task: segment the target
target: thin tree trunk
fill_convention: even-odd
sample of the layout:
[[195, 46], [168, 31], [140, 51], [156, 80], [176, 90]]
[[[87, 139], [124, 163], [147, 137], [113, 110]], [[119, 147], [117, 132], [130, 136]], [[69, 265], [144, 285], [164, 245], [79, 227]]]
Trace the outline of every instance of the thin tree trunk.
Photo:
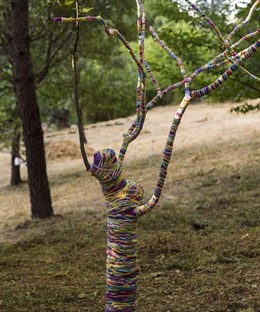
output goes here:
[[[81, 107], [79, 103], [78, 88], [80, 73], [77, 67], [77, 63], [76, 54], [79, 38], [79, 31], [80, 33], [79, 23], [76, 23], [76, 40], [74, 46], [72, 58], [74, 71], [74, 89], [75, 103], [78, 108], [79, 106], [78, 113], [78, 126], [81, 137], [84, 144], [87, 144], [87, 140], [84, 128], [84, 122], [83, 113]], [[77, 0], [76, 3], [76, 16], [78, 19], [79, 15], [79, 1]], [[88, 4], [89, 6], [89, 1]]]
[[[77, 66], [77, 59], [76, 54], [78, 45], [79, 37], [79, 24], [77, 21], [76, 26], [76, 38], [73, 49], [72, 54], [72, 65], [74, 77], [74, 103], [76, 108], [77, 116], [78, 127], [80, 146], [83, 161], [87, 170], [91, 169], [90, 168], [90, 165], [88, 161], [84, 145], [84, 142], [86, 145], [87, 141], [86, 136], [84, 131], [83, 118], [82, 112], [79, 100], [78, 88], [79, 78], [79, 74]], [[76, 18], [80, 17], [79, 16], [79, 3], [80, 2], [76, 1]]]
[[15, 186], [19, 185], [22, 181], [21, 182], [20, 170], [20, 166], [16, 166], [15, 163], [15, 159], [16, 157], [20, 157], [20, 133], [18, 133], [12, 138], [11, 153], [11, 180], [10, 182], [11, 186]]
[[82, 131], [81, 129], [83, 136], [83, 140], [84, 144], [87, 144], [87, 140], [84, 127], [84, 122], [83, 113], [81, 109], [80, 112], [81, 123]]
[[28, 31], [28, 0], [10, 0], [11, 8], [11, 13], [10, 17], [11, 23], [11, 59], [13, 67], [13, 74], [17, 99], [18, 107], [22, 122], [24, 140], [26, 151], [26, 155], [28, 167], [28, 179], [30, 195], [32, 218], [44, 218], [53, 215], [52, 205], [46, 169], [46, 164], [43, 137], [43, 132], [41, 127], [40, 118], [35, 89], [31, 58], [29, 49], [30, 43]]

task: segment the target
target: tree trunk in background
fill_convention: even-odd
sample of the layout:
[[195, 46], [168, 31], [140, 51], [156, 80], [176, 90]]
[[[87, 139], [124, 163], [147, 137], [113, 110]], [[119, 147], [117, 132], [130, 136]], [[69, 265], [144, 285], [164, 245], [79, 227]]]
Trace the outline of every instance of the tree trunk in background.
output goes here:
[[10, 0], [11, 10], [10, 20], [11, 22], [11, 51], [10, 55], [13, 67], [13, 74], [19, 112], [21, 117], [28, 169], [28, 179], [30, 195], [32, 218], [44, 218], [53, 215], [53, 212], [47, 175], [44, 145], [43, 138], [43, 132], [41, 127], [39, 111], [36, 95], [30, 51], [29, 49], [30, 43], [28, 31], [28, 0]]
[[15, 186], [19, 185], [22, 181], [21, 182], [20, 171], [20, 166], [16, 166], [14, 162], [16, 157], [20, 157], [20, 133], [18, 133], [12, 138], [11, 153], [11, 183], [10, 181], [11, 186]]

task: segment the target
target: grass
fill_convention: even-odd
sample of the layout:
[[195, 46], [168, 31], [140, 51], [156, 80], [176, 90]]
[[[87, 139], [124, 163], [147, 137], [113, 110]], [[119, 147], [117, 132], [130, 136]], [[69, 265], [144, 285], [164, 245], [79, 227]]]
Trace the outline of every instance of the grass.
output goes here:
[[[259, 182], [259, 143], [252, 139], [250, 142], [231, 142], [225, 145], [214, 145], [199, 149], [180, 151], [174, 155], [174, 167], [171, 167], [162, 200], [154, 211], [140, 220], [138, 232], [139, 236], [139, 252], [142, 271], [139, 280], [138, 312], [156, 311], [161, 312], [255, 312], [260, 311], [260, 226], [260, 215], [258, 195]], [[79, 212], [75, 214], [68, 214], [44, 221], [46, 231], [40, 234], [36, 234], [15, 244], [0, 244], [0, 311], [23, 312], [35, 311], [40, 312], [58, 311], [62, 312], [83, 311], [99, 312], [104, 310], [106, 229], [104, 212], [100, 214]], [[159, 157], [152, 157], [137, 164], [132, 163], [125, 168], [126, 176], [136, 180], [142, 178], [146, 180], [145, 188], [151, 190], [157, 175]], [[18, 236], [29, 230], [32, 232], [42, 226], [42, 222], [33, 221], [27, 223], [16, 232]], [[73, 182], [74, 174], [61, 177], [54, 176], [51, 182], [54, 187], [59, 185]], [[83, 177], [77, 174], [77, 185]]]

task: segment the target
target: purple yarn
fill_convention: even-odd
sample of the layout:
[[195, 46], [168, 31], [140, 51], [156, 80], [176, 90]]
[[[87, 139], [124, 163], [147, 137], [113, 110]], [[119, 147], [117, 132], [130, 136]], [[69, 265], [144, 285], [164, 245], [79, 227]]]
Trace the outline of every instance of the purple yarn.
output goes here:
[[61, 22], [62, 21], [62, 17], [55, 17], [51, 19], [55, 22]]

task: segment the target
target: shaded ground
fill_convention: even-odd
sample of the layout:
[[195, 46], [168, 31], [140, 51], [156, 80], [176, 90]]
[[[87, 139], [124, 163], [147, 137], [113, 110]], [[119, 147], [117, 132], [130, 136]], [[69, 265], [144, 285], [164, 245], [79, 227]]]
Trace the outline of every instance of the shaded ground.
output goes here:
[[[178, 144], [184, 146], [175, 150], [162, 200], [159, 207], [139, 221], [139, 252], [142, 270], [139, 285], [138, 312], [156, 311], [161, 312], [256, 312], [260, 311], [260, 227], [259, 190], [260, 175], [259, 160], [260, 145], [257, 133], [260, 121], [255, 113], [241, 118], [238, 127], [232, 126], [232, 114], [227, 120], [212, 122], [205, 131], [205, 121], [194, 123], [194, 129], [182, 129]], [[48, 166], [55, 210], [63, 215], [41, 222], [22, 222], [29, 214], [21, 211], [28, 209], [26, 184], [14, 190], [4, 186], [0, 189], [3, 209], [7, 209], [8, 202], [13, 215], [1, 220], [2, 241], [7, 241], [0, 245], [0, 311], [32, 311], [43, 312], [56, 311], [63, 312], [85, 311], [98, 312], [104, 310], [105, 260], [105, 213], [102, 196], [97, 183], [82, 171], [80, 161], [67, 160], [61, 163], [55, 161]], [[151, 152], [151, 156], [146, 158], [142, 155], [138, 163], [130, 153], [125, 170], [126, 177], [144, 184], [147, 198], [151, 193], [158, 174], [159, 155]], [[192, 133], [193, 141], [200, 131], [202, 144], [188, 142], [188, 132]], [[204, 106], [197, 106], [202, 110], [201, 119], [205, 118], [203, 111]], [[107, 126], [106, 131], [110, 131], [113, 127]], [[18, 221], [21, 225], [15, 230]], [[228, 132], [230, 126], [234, 131]], [[225, 128], [226, 136], [222, 135]]]

